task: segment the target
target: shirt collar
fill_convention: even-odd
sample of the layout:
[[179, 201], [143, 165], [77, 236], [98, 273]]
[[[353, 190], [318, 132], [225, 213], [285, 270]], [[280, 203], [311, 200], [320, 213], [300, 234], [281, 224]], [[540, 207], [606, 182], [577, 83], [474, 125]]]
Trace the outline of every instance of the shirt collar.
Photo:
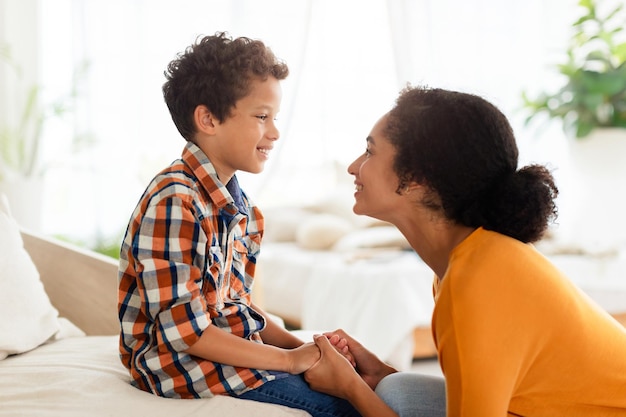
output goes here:
[[226, 185], [221, 182], [213, 165], [204, 152], [195, 144], [188, 141], [182, 153], [182, 159], [184, 163], [190, 167], [193, 173], [198, 180], [201, 187], [205, 189], [211, 199], [217, 207], [221, 209], [226, 208], [231, 204], [232, 209], [239, 211], [244, 214], [248, 214], [248, 208], [246, 202], [247, 198], [241, 189], [235, 174]]

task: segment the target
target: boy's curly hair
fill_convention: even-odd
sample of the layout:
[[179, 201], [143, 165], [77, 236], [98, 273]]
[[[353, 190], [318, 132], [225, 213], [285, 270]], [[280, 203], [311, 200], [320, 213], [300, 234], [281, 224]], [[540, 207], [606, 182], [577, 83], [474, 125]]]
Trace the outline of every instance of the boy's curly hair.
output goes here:
[[193, 141], [195, 130], [193, 114], [197, 105], [205, 105], [214, 116], [221, 122], [228, 118], [237, 101], [246, 96], [249, 92], [251, 79], [266, 80], [270, 75], [281, 81], [289, 75], [288, 66], [277, 58], [273, 53], [262, 41], [241, 37], [234, 39], [223, 32], [219, 32], [214, 35], [201, 38], [170, 62], [164, 74], [167, 80], [162, 87], [164, 98], [174, 122], [181, 135], [188, 141]]

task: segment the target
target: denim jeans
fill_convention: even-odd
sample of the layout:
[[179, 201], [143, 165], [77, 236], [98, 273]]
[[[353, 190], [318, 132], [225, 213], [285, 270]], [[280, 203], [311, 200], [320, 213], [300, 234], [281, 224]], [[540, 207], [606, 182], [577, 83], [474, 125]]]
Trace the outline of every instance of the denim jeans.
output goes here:
[[401, 417], [446, 417], [446, 403], [445, 380], [441, 377], [405, 372], [400, 372], [389, 375], [380, 381], [376, 389], [377, 395], [391, 408]]
[[314, 391], [308, 386], [302, 375], [289, 375], [266, 383], [256, 389], [248, 391], [238, 396], [238, 398], [257, 401], [267, 403], [277, 404], [289, 407], [305, 410], [314, 417], [359, 417], [360, 415], [352, 406], [348, 401], [325, 394]]

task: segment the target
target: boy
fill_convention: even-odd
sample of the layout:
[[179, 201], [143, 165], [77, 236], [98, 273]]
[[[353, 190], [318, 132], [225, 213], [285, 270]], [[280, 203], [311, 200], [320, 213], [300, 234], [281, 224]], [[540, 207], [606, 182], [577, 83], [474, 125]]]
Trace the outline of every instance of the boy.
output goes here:
[[160, 396], [176, 398], [200, 398], [223, 394], [304, 409], [313, 415], [358, 415], [347, 402], [312, 391], [300, 375], [320, 358], [319, 349], [312, 343], [306, 344], [270, 320], [263, 311], [252, 303], [250, 296], [264, 224], [262, 214], [240, 188], [235, 174], [237, 170], [260, 173], [279, 134], [274, 121], [279, 110], [281, 99], [280, 81], [287, 77], [288, 69], [262, 42], [245, 38], [233, 39], [222, 33], [202, 38], [168, 65], [163, 94], [175, 125], [187, 142], [181, 157], [156, 176], [148, 186], [131, 217], [121, 249], [120, 260], [118, 302], [121, 325], [120, 350], [122, 363], [129, 369], [133, 386]]

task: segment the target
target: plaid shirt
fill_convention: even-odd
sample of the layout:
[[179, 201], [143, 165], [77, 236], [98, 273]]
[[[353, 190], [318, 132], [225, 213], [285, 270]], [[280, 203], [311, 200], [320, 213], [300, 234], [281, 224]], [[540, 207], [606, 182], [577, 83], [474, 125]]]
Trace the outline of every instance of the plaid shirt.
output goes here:
[[234, 367], [191, 356], [184, 351], [196, 342], [208, 325], [215, 325], [240, 337], [262, 343], [259, 333], [265, 326], [264, 318], [250, 307], [250, 295], [263, 229], [263, 216], [241, 190], [235, 175], [225, 187], [219, 180], [213, 166], [204, 153], [194, 144], [188, 142], [181, 157], [156, 176], [146, 189], [131, 218], [121, 249], [119, 269], [118, 311], [121, 324], [120, 347], [121, 360], [130, 371], [133, 385], [160, 396], [179, 398], [196, 398], [228, 393], [241, 393], [274, 379], [277, 375], [268, 371]]

